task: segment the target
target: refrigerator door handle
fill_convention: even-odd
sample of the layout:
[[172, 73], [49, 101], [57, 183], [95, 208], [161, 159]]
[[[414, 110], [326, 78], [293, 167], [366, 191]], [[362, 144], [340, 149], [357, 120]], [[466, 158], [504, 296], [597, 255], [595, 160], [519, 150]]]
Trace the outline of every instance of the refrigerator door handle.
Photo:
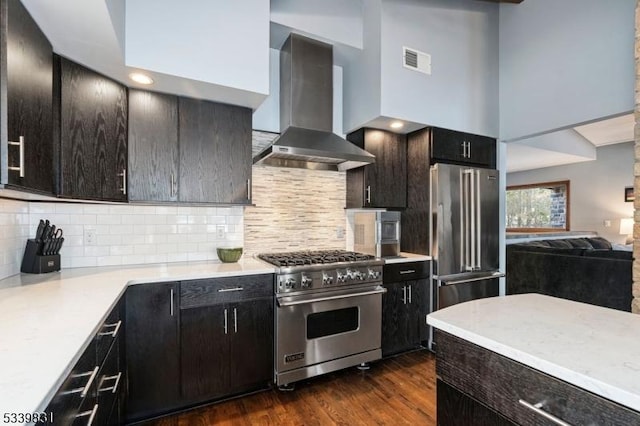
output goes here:
[[454, 285], [491, 279], [496, 278], [500, 278], [505, 276], [505, 273], [499, 272], [495, 272], [487, 275], [476, 276], [472, 278], [454, 279], [448, 280], [438, 279], [442, 286]]
[[[463, 170], [461, 168], [460, 173], [459, 183], [460, 211], [460, 226], [459, 230], [460, 238], [460, 266], [463, 270], [466, 269], [466, 264], [465, 253], [466, 248], [464, 243], [465, 241], [466, 235], [464, 223], [465, 203], [465, 194], [464, 190], [466, 185], [464, 184], [466, 176]], [[442, 214], [440, 217], [440, 222], [442, 219]]]
[[481, 205], [482, 198], [480, 189], [481, 187], [481, 180], [480, 171], [476, 169], [476, 189], [475, 187], [476, 195], [477, 222], [476, 225], [476, 257], [475, 266], [478, 270], [482, 270], [482, 238], [481, 240], [482, 232], [481, 226], [482, 220], [481, 214], [482, 212]]
[[476, 262], [476, 236], [477, 238], [476, 226], [477, 208], [476, 210], [477, 202], [477, 194], [475, 190], [476, 188], [475, 181], [476, 174], [474, 170], [469, 170], [470, 182], [470, 219], [471, 220], [470, 227], [470, 241], [470, 269], [471, 271], [475, 270]]

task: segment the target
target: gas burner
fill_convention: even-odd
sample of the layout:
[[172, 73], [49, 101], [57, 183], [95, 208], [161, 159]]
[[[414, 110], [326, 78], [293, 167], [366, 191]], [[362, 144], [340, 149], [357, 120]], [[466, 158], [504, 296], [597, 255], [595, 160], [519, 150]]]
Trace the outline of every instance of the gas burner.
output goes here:
[[323, 264], [328, 264], [344, 262], [354, 262], [374, 260], [377, 258], [371, 255], [343, 250], [320, 250], [318, 251], [302, 251], [262, 254], [258, 255], [259, 258], [276, 266], [283, 267]]

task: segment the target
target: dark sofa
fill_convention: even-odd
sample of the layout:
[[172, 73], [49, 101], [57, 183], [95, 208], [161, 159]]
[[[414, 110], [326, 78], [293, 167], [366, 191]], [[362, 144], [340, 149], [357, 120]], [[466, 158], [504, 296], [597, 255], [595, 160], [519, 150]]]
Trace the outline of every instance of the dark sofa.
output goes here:
[[632, 251], [612, 250], [612, 245], [605, 238], [573, 238], [535, 241], [506, 245], [506, 294], [538, 293], [601, 306], [626, 311], [631, 311], [632, 293]]

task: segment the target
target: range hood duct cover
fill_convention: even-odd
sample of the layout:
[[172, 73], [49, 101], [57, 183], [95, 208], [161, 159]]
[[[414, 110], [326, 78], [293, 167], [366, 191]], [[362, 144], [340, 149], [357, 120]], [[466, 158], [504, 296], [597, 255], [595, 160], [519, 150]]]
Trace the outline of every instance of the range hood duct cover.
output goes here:
[[282, 47], [280, 55], [280, 126], [283, 130], [281, 136], [272, 144], [254, 157], [254, 164], [322, 170], [333, 170], [342, 171], [374, 163], [376, 157], [333, 133], [333, 53], [331, 45], [296, 34], [292, 33]]

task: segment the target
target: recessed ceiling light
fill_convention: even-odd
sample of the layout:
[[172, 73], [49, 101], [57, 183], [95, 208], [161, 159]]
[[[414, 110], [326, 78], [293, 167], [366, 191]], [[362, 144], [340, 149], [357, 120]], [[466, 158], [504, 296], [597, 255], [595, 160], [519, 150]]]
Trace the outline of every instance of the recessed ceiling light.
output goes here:
[[134, 81], [141, 84], [148, 85], [153, 84], [154, 80], [150, 77], [146, 75], [141, 73], [136, 72], [134, 73], [129, 74], [129, 77]]
[[390, 126], [391, 128], [396, 129], [402, 128], [404, 125], [404, 123], [400, 121], [395, 121], [390, 124]]

